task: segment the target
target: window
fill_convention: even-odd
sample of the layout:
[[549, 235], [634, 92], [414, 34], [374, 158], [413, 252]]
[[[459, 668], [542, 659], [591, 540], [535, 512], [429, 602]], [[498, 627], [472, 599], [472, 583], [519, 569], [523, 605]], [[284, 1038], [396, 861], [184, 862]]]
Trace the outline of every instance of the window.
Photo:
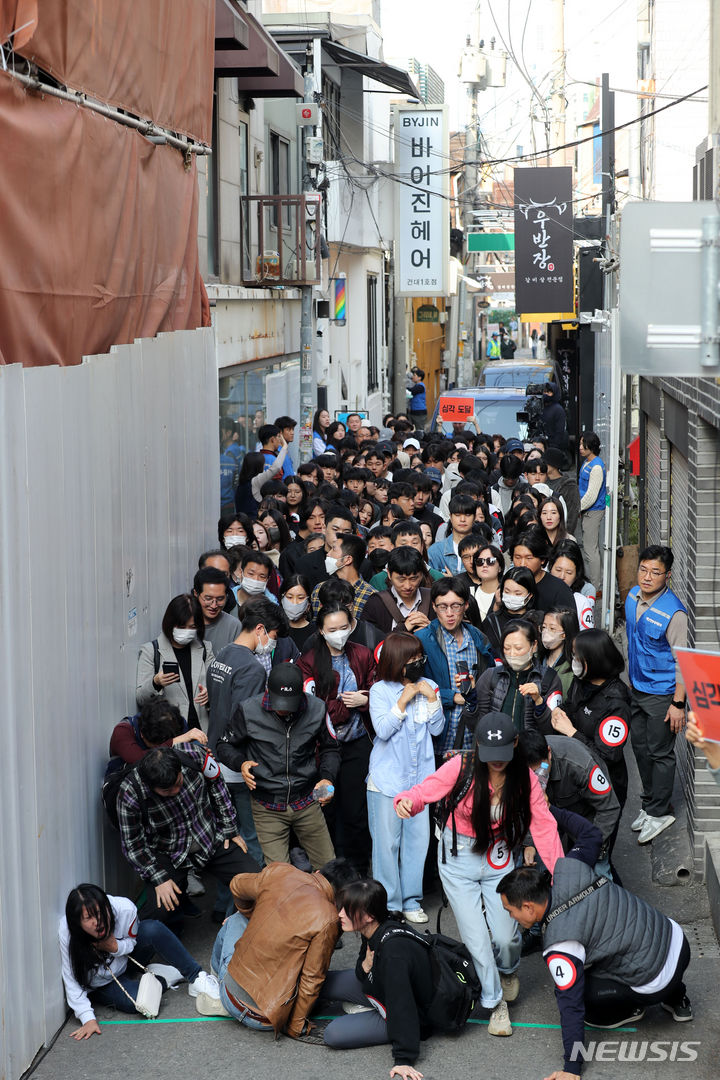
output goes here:
[[368, 275], [367, 282], [367, 371], [368, 381], [367, 386], [369, 392], [377, 389], [379, 384], [378, 371], [378, 323], [377, 300], [377, 275]]
[[[290, 193], [290, 166], [289, 143], [278, 134], [270, 131], [270, 159], [271, 181], [271, 195], [284, 195]], [[283, 227], [288, 228], [290, 224], [289, 208], [286, 208], [283, 217]], [[276, 228], [278, 224], [278, 217], [277, 210], [273, 210], [272, 223]]]

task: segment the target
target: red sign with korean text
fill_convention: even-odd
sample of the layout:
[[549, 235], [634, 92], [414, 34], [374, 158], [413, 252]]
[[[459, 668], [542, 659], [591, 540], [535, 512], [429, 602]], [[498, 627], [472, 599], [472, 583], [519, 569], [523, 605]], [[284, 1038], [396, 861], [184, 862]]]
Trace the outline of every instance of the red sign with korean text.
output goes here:
[[687, 693], [689, 706], [695, 715], [697, 724], [703, 738], [720, 744], [720, 654], [709, 653], [693, 650], [677, 649], [677, 657]]
[[439, 417], [442, 421], [449, 422], [462, 422], [470, 419], [474, 412], [475, 404], [473, 398], [448, 398], [444, 397], [440, 399], [439, 408]]

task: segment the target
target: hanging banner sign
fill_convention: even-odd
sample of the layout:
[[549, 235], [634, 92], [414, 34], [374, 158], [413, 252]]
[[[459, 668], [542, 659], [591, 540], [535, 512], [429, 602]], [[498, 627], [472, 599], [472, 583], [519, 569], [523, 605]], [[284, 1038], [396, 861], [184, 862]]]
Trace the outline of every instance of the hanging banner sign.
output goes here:
[[462, 422], [469, 419], [474, 413], [475, 403], [473, 398], [449, 397], [442, 397], [439, 403], [438, 410], [439, 420], [446, 422]]
[[573, 266], [572, 168], [562, 167], [514, 169], [515, 269], [515, 309], [524, 315], [540, 312], [570, 312], [574, 311]]
[[399, 106], [394, 111], [395, 194], [396, 198], [395, 233], [396, 295], [431, 297], [447, 295], [448, 282], [450, 205], [449, 200], [449, 151], [447, 107]]

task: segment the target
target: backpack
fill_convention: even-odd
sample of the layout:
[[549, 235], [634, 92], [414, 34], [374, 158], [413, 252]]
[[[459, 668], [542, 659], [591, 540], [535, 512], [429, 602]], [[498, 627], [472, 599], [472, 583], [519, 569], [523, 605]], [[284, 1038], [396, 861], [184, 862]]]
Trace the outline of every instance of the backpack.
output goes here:
[[380, 945], [389, 938], [399, 934], [410, 937], [426, 946], [430, 954], [434, 993], [426, 1015], [433, 1028], [442, 1033], [451, 1034], [461, 1031], [480, 996], [482, 988], [470, 952], [464, 944], [439, 933], [433, 934], [427, 930], [423, 936], [412, 930], [398, 927], [387, 930], [382, 936]]
[[[124, 781], [129, 778], [139, 803], [144, 806], [136, 771], [138, 764], [124, 763], [120, 757], [113, 757], [109, 762], [104, 775], [101, 791], [101, 799], [111, 825], [116, 831], [120, 831], [117, 809], [117, 800], [120, 788]], [[209, 780], [216, 780], [220, 775], [219, 765], [210, 751], [200, 743], [190, 744], [206, 753], [202, 765], [181, 750], [176, 750], [182, 766], [199, 773]]]

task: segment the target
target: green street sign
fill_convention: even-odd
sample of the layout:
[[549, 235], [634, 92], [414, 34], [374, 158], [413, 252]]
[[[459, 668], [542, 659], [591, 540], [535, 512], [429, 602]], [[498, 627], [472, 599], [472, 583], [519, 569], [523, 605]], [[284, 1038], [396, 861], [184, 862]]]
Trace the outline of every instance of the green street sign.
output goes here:
[[467, 252], [498, 251], [514, 251], [515, 243], [514, 233], [494, 233], [477, 232], [477, 233], [467, 233]]

